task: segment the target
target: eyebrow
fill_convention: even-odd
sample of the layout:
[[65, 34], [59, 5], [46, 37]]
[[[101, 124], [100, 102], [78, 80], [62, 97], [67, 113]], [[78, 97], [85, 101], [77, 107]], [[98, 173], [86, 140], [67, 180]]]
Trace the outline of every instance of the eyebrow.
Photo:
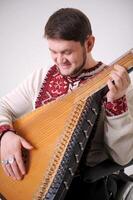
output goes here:
[[[63, 53], [64, 53], [68, 51], [72, 52], [72, 50], [70, 49], [66, 49], [60, 52]], [[49, 50], [56, 53], [56, 51], [50, 48], [49, 49]]]

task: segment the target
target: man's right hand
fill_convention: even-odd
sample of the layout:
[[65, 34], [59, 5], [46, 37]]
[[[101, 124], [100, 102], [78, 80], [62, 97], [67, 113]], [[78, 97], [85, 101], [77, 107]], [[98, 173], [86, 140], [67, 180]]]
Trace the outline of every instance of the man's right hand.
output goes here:
[[8, 131], [2, 136], [0, 146], [0, 155], [2, 166], [6, 174], [15, 180], [21, 180], [24, 176], [26, 173], [26, 171], [24, 163], [22, 156], [22, 149], [24, 148], [28, 150], [34, 149], [33, 148], [33, 146], [25, 140], [25, 139], [11, 131]]

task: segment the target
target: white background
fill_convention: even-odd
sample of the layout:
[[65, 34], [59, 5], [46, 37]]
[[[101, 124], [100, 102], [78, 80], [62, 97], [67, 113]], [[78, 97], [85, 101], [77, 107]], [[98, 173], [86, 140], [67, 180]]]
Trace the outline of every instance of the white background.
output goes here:
[[49, 1], [41, 0], [0, 0], [0, 96], [4, 95], [16, 86], [27, 76], [35, 69], [39, 67], [44, 67], [48, 68], [52, 62], [47, 48], [47, 44], [43, 36], [43, 32], [45, 24], [51, 14], [58, 9], [62, 7], [74, 7], [82, 10], [90, 19], [92, 26], [93, 33], [96, 38], [95, 46], [93, 51], [93, 55], [97, 60], [101, 60], [108, 64], [125, 52], [133, 47], [133, 0], [47, 0]]
[[47, 44], [43, 36], [43, 32], [45, 24], [49, 16], [56, 10], [62, 7], [74, 7], [80, 9], [88, 15], [92, 24], [93, 33], [96, 37], [96, 41], [95, 46], [93, 52], [94, 57], [98, 60], [101, 60], [108, 64], [125, 52], [129, 49], [133, 47], [133, 0], [64, 0], [47, 0], [49, 1], [41, 0], [0, 0], [0, 86], [0, 96], [2, 96], [12, 89], [36, 68], [41, 67], [48, 67], [51, 63], [50, 55], [47, 48]]

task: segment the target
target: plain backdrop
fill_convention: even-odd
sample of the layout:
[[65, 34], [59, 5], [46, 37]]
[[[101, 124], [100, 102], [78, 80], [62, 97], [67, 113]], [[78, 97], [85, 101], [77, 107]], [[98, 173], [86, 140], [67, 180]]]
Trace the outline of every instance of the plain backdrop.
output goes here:
[[[93, 55], [96, 59], [108, 64], [127, 51], [133, 47], [133, 0], [47, 0], [49, 1], [41, 0], [0, 0], [0, 96], [4, 95], [20, 83], [34, 70], [39, 67], [44, 67], [48, 68], [52, 63], [49, 52], [47, 47], [47, 43], [43, 37], [43, 33], [45, 24], [51, 14], [58, 9], [62, 7], [72, 7], [80, 9], [88, 16], [92, 24], [93, 35], [97, 38], [95, 44], [93, 51]], [[132, 171], [133, 169], [129, 170]]]
[[13, 88], [35, 69], [39, 67], [44, 67], [48, 68], [52, 62], [49, 53], [45, 39], [43, 37], [43, 33], [45, 24], [51, 14], [58, 9], [62, 7], [74, 7], [82, 10], [89, 17], [92, 24], [93, 33], [96, 38], [93, 54], [96, 59], [101, 60], [108, 64], [125, 52], [133, 47], [133, 0], [72, 0], [47, 0], [49, 1], [41, 0], [0, 0], [0, 86], [0, 96], [2, 96]]

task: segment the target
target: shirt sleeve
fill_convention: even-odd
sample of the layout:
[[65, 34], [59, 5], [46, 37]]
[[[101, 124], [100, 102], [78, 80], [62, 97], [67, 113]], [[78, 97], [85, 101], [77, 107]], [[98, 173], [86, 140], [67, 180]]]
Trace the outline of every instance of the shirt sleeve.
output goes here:
[[5, 127], [12, 127], [12, 121], [13, 121], [21, 116], [34, 109], [35, 107], [35, 101], [42, 83], [45, 76], [45, 72], [43, 68], [35, 70], [26, 80], [24, 80], [22, 84], [21, 84], [16, 88], [8, 94], [0, 99], [0, 128], [1, 130], [5, 130]]
[[[133, 159], [133, 87], [131, 86], [129, 91], [127, 92], [126, 97], [127, 104], [128, 110], [127, 109], [122, 113], [110, 116], [106, 115], [105, 120], [104, 127], [105, 133], [104, 137], [105, 145], [109, 154], [113, 158], [115, 162], [119, 163], [120, 165], [124, 165], [126, 164]], [[123, 99], [123, 103], [125, 100], [125, 96]]]
[[106, 115], [109, 116], [114, 116], [119, 115], [127, 111], [128, 109], [126, 95], [124, 95], [124, 96], [118, 99], [113, 101], [114, 102], [107, 102], [107, 100], [105, 97], [104, 100], [103, 105], [106, 112]]

